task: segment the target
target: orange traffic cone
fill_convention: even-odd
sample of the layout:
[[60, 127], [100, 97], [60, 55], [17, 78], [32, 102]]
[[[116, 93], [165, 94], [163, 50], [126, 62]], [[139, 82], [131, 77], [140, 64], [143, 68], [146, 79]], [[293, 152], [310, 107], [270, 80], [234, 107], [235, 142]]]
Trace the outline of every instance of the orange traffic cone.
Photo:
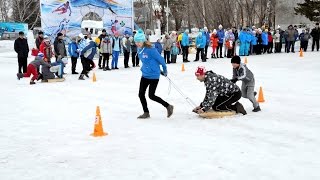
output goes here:
[[180, 71], [184, 72], [185, 71], [185, 67], [183, 63], [182, 66], [182, 70]]
[[93, 72], [93, 82], [96, 82], [97, 81], [96, 76], [95, 72], [94, 74]]
[[303, 52], [301, 47], [300, 51], [300, 55], [298, 56], [303, 57]]
[[96, 115], [94, 127], [94, 132], [90, 135], [95, 137], [99, 137], [104, 136], [109, 134], [107, 132], [106, 134], [103, 130], [102, 120], [100, 112], [100, 108], [101, 107], [97, 106], [96, 111]]
[[260, 103], [261, 103], [265, 102], [263, 92], [262, 87], [260, 87], [258, 99], [257, 101]]
[[244, 63], [247, 64], [248, 62], [247, 57], [245, 57]]

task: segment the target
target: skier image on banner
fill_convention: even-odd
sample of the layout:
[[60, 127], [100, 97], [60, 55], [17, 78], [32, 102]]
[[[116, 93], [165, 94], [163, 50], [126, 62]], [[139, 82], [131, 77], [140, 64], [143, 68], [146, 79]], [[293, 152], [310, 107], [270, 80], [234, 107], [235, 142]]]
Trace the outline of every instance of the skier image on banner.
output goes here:
[[65, 17], [59, 24], [59, 25], [57, 29], [52, 35], [56, 36], [55, 35], [57, 34], [60, 33], [66, 34], [67, 32], [67, 26], [70, 20], [67, 20]]
[[72, 13], [69, 1], [65, 2], [67, 3], [64, 3], [57, 8], [53, 11], [52, 12], [52, 13], [59, 12], [58, 14], [60, 15], [63, 14], [67, 13], [68, 9], [70, 11], [69, 16], [71, 16], [71, 12]]
[[100, 8], [108, 9], [114, 14], [116, 14], [112, 7], [118, 7], [118, 3], [112, 0], [70, 0], [71, 3], [73, 7], [81, 7], [90, 5], [93, 6]]
[[115, 21], [111, 20], [111, 32], [114, 34], [117, 30], [117, 28], [118, 20], [113, 20]]

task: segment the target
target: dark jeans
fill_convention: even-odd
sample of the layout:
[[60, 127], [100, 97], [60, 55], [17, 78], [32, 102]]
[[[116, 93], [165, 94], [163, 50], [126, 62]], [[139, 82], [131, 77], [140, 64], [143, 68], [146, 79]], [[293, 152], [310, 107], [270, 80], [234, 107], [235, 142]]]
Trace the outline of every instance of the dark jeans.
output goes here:
[[220, 52], [220, 57], [224, 57], [222, 55], [222, 51], [223, 43], [218, 43], [217, 52], [216, 50], [217, 54], [217, 57], [219, 57], [219, 50]]
[[314, 39], [313, 37], [312, 50], [313, 52], [315, 48], [315, 44], [318, 52], [319, 50], [319, 39]]
[[300, 49], [303, 49], [305, 53], [307, 51], [308, 43], [308, 41], [301, 41], [300, 43], [301, 43], [300, 45]]
[[110, 53], [102, 53], [102, 54], [103, 59], [102, 68], [108, 67], [106, 68], [109, 68], [109, 61]]
[[146, 90], [148, 87], [149, 85], [149, 92], [148, 94], [150, 99], [157, 102], [161, 104], [165, 107], [168, 107], [169, 105], [168, 103], [163, 100], [159, 97], [155, 95], [155, 93], [159, 80], [160, 79], [149, 79], [142, 77], [140, 82], [139, 95], [139, 96], [143, 109], [144, 112], [149, 112], [147, 105], [147, 102], [145, 96]]
[[170, 56], [171, 52], [169, 51], [164, 51], [164, 58], [166, 61], [166, 63], [170, 64], [171, 63], [170, 58]]
[[72, 73], [76, 72], [76, 68], [77, 62], [78, 57], [71, 57], [71, 61], [72, 65], [71, 63], [72, 67], [71, 65]]
[[129, 63], [130, 52], [126, 51], [125, 53], [124, 51], [124, 64], [125, 68], [129, 67], [128, 63]]
[[18, 73], [22, 73], [22, 69], [23, 71], [23, 73], [27, 73], [27, 57], [24, 58], [18, 57]]
[[102, 68], [101, 64], [103, 57], [102, 53], [99, 53], [98, 67], [101, 68]]
[[197, 48], [196, 59], [194, 60], [198, 61], [199, 59], [199, 54], [201, 54], [201, 58], [203, 62], [204, 61], [206, 60], [204, 56], [204, 48]]
[[272, 53], [273, 51], [273, 42], [268, 42], [268, 53]]
[[287, 44], [288, 42], [287, 49], [287, 53], [289, 53], [290, 52], [290, 48], [291, 48], [291, 52], [295, 52], [294, 51], [294, 41], [288, 41]]
[[232, 94], [223, 96], [218, 96], [213, 106], [212, 107], [213, 110], [218, 111], [223, 111], [228, 110], [228, 111], [232, 110], [236, 111], [236, 107], [235, 105], [231, 105], [238, 101], [241, 97], [241, 91], [239, 91]]
[[189, 47], [190, 46], [182, 46], [183, 60], [183, 61], [187, 61], [188, 60], [188, 56], [189, 52], [188, 53]]
[[282, 44], [280, 42], [276, 42], [275, 45], [275, 51], [276, 53], [280, 53], [281, 51]]
[[134, 67], [139, 65], [139, 58], [137, 54], [137, 52], [132, 52], [132, 61], [133, 67]]
[[207, 44], [205, 47], [204, 54], [205, 58], [207, 58], [208, 46]]

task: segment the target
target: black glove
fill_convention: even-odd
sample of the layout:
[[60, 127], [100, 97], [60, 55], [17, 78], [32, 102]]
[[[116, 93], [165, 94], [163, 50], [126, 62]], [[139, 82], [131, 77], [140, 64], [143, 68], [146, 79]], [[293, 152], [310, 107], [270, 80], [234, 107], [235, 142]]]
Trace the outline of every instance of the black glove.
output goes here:
[[235, 83], [239, 80], [236, 78], [229, 80], [234, 83]]
[[162, 71], [161, 70], [161, 75], [166, 77], [167, 75], [167, 73], [165, 73]]

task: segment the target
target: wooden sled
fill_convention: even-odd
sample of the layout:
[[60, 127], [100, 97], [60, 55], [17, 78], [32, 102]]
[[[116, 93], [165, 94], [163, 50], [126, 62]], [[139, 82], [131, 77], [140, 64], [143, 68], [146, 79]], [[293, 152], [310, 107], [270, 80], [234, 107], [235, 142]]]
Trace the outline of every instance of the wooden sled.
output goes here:
[[200, 117], [209, 119], [222, 118], [224, 117], [236, 115], [236, 113], [237, 112], [233, 111], [219, 112], [211, 110], [210, 111], [202, 113], [203, 114], [199, 114]]
[[46, 82], [40, 81], [43, 83], [50, 83], [57, 82], [61, 82], [65, 81], [65, 78], [56, 78], [54, 79], [48, 79], [48, 82]]

